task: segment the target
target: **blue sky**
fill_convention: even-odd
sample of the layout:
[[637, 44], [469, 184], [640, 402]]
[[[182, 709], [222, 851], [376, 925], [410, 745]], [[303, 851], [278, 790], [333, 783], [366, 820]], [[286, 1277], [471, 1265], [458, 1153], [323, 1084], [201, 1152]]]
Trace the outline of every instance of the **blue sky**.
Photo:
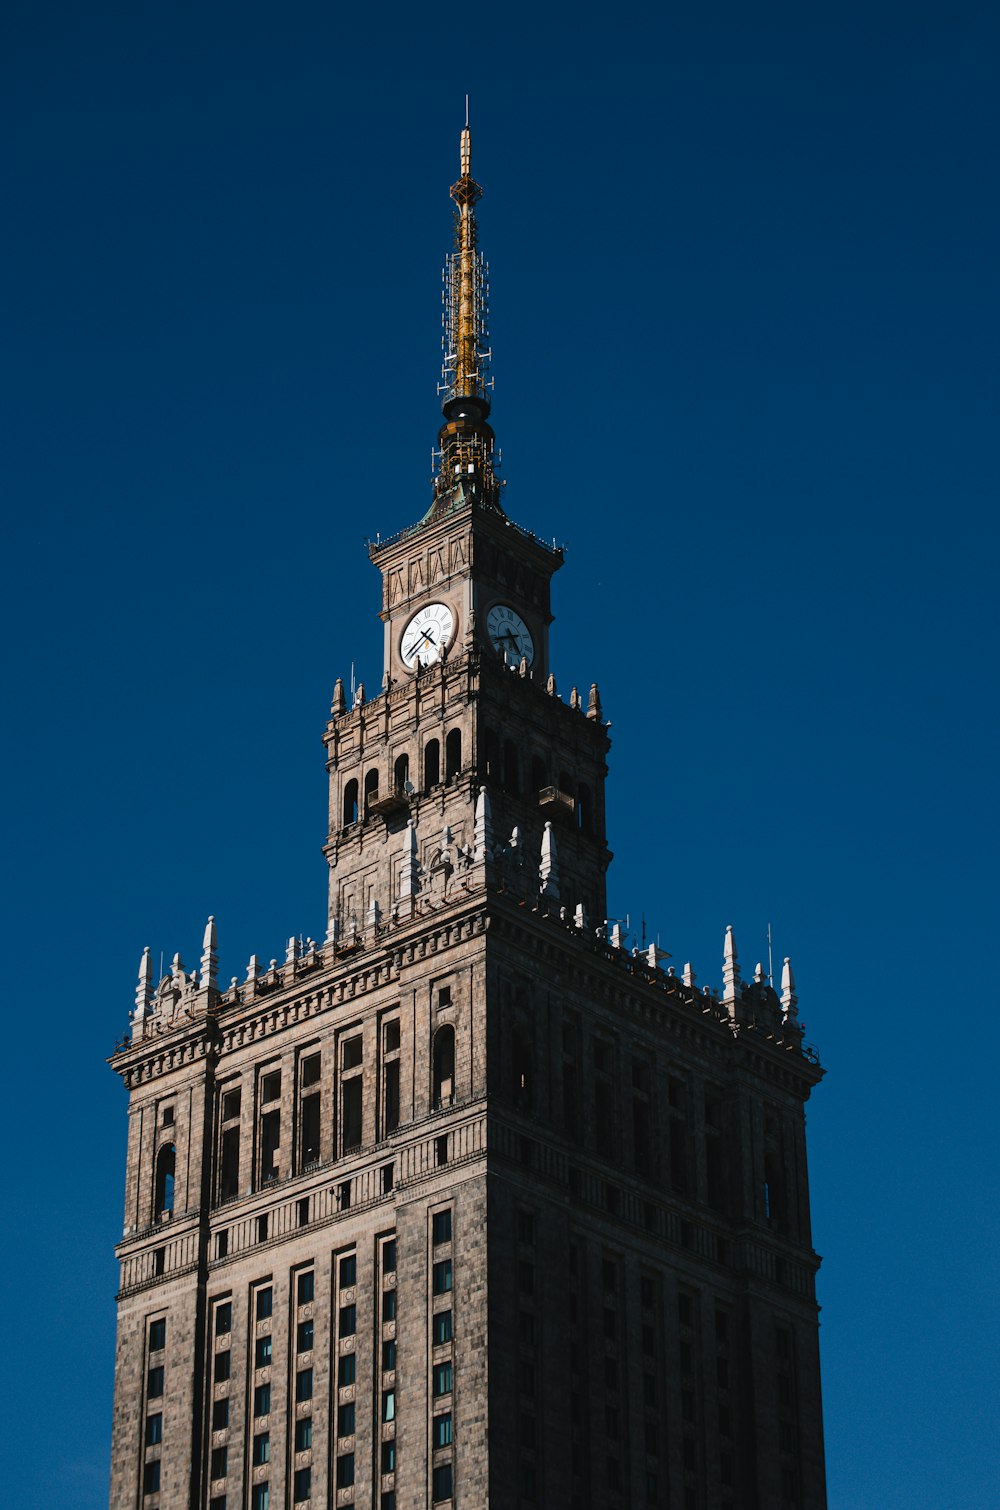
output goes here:
[[613, 738], [609, 792], [612, 911], [644, 915], [665, 948], [717, 983], [725, 924], [733, 923], [745, 967], [764, 955], [767, 922], [797, 970], [802, 1015], [829, 1071], [808, 1109], [832, 1510], [972, 1510], [995, 1505], [995, 1141], [997, 384], [996, 8], [985, 3], [442, 8], [154, 4], [14, 4], [0, 18], [0, 133], [5, 199], [2, 409], [4, 420], [7, 861], [5, 871], [9, 1268], [9, 1376], [7, 1499], [24, 1507], [105, 1505], [126, 1098], [103, 1059], [125, 1027], [142, 945], [195, 962], [207, 913], [217, 915], [223, 978], [325, 924], [323, 724], [336, 675], [381, 676], [378, 581], [361, 542], [421, 516], [438, 419], [439, 291], [465, 90], [471, 93], [483, 243], [491, 262], [496, 424], [513, 518], [569, 547], [554, 589], [553, 663], [562, 689], [598, 679]]

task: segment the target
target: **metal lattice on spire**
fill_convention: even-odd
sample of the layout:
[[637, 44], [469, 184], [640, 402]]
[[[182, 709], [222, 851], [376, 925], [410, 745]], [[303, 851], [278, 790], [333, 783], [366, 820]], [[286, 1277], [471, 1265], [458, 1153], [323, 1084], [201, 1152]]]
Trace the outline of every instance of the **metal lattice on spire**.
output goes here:
[[478, 244], [478, 228], [474, 209], [484, 191], [471, 175], [471, 133], [467, 122], [461, 134], [460, 155], [460, 176], [449, 192], [455, 204], [455, 249], [446, 259], [443, 276], [444, 296], [442, 390], [449, 398], [484, 397], [492, 383], [488, 376], [491, 353], [488, 342], [488, 267]]

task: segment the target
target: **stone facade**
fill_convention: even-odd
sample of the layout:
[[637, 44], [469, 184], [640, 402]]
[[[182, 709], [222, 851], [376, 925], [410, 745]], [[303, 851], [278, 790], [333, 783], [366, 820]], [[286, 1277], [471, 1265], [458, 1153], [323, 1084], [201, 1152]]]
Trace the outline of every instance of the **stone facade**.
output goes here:
[[[423, 523], [370, 549], [383, 580], [384, 684], [375, 697], [337, 687], [324, 737], [329, 775], [327, 933], [220, 987], [214, 921], [206, 929], [199, 971], [187, 972], [179, 956], [158, 984], [144, 954], [131, 1033], [110, 1059], [130, 1094], [110, 1494], [113, 1510], [291, 1510], [295, 1506], [393, 1510], [604, 1510], [821, 1510], [825, 1503], [817, 1319], [806, 1166], [804, 1103], [823, 1072], [802, 1039], [790, 965], [779, 996], [761, 973], [742, 981], [731, 931], [726, 934], [721, 991], [701, 990], [607, 924], [604, 786], [609, 739], [597, 687], [561, 699], [550, 666], [550, 581], [563, 556], [506, 519], [490, 472], [482, 488], [441, 490]], [[470, 417], [451, 400], [448, 443], [486, 457], [484, 399]], [[407, 657], [415, 615], [430, 606], [446, 629], [424, 659]]]

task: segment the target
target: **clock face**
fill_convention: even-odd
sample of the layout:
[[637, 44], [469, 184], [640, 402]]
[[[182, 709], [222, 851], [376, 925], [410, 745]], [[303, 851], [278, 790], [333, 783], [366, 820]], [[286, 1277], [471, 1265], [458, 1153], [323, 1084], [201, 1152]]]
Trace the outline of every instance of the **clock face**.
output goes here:
[[495, 650], [510, 664], [519, 664], [523, 656], [530, 667], [534, 659], [534, 644], [530, 631], [521, 617], [509, 605], [497, 604], [490, 609], [486, 622], [489, 639]]
[[455, 625], [454, 615], [449, 607], [442, 603], [432, 603], [419, 610], [408, 623], [403, 633], [400, 648], [401, 657], [407, 669], [415, 669], [420, 665], [430, 665], [437, 661], [451, 640]]

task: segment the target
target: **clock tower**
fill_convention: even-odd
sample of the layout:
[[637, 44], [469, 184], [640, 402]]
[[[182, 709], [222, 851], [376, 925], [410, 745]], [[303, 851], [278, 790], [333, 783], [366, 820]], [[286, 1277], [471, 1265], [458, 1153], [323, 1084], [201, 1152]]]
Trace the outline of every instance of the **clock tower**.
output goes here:
[[369, 549], [382, 580], [383, 676], [380, 688], [336, 686], [323, 737], [329, 779], [326, 936], [304, 940], [286, 919], [284, 956], [222, 984], [215, 921], [208, 919], [198, 970], [185, 970], [179, 953], [159, 983], [144, 950], [129, 1032], [109, 1060], [129, 1093], [111, 1478], [111, 1510], [680, 1510], [825, 1510], [818, 1332], [805, 1145], [805, 1102], [824, 1072], [803, 1036], [789, 961], [778, 993], [761, 968], [743, 980], [731, 928], [725, 934], [720, 988], [701, 987], [606, 919], [605, 783], [609, 738], [597, 686], [558, 692], [550, 652], [550, 585], [563, 553], [514, 523], [504, 509], [490, 422], [485, 266], [478, 245], [468, 128], [453, 197], [456, 243], [446, 265], [444, 400], [432, 495], [422, 519]]

